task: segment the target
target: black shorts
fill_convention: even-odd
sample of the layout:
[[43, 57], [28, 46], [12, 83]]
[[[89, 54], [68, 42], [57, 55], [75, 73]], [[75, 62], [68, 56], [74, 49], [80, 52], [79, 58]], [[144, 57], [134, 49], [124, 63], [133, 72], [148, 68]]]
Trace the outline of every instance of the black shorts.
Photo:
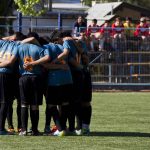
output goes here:
[[20, 75], [16, 74], [14, 74], [13, 76], [14, 80], [13, 78], [14, 86], [14, 90], [15, 88], [14, 92], [14, 96], [16, 100], [17, 98], [17, 101], [21, 101], [20, 96], [19, 85], [19, 81]]
[[6, 103], [12, 101], [14, 98], [14, 88], [13, 79], [13, 75], [11, 74], [0, 73], [0, 103]]
[[82, 100], [83, 87], [83, 83], [84, 75], [82, 71], [80, 70], [73, 70], [72, 72], [71, 70], [73, 81], [73, 90], [72, 94], [73, 92], [72, 97], [73, 102], [78, 103], [79, 101], [79, 104]]
[[62, 103], [69, 102], [71, 100], [72, 92], [72, 85], [70, 84], [66, 85], [58, 86], [48, 86], [47, 92], [46, 95], [46, 102], [47, 104], [56, 105], [61, 105]]
[[20, 76], [19, 82], [20, 92], [21, 104], [34, 105], [42, 105], [43, 95], [43, 82], [40, 76], [34, 75], [25, 75], [21, 77]]
[[90, 102], [92, 99], [92, 88], [91, 75], [89, 71], [87, 70], [83, 70], [84, 77], [83, 80], [83, 88], [82, 92], [83, 90], [82, 97], [82, 102]]

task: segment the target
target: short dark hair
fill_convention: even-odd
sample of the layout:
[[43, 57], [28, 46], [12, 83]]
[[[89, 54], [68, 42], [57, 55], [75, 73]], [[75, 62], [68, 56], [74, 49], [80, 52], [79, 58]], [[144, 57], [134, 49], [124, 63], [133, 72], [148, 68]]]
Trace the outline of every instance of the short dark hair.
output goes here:
[[97, 23], [97, 19], [92, 19], [92, 22]]

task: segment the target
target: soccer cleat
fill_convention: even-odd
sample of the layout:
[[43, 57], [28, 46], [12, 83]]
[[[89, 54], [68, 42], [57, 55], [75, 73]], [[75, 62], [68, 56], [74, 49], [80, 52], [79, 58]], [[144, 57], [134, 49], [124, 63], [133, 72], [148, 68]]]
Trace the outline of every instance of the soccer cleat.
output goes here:
[[53, 133], [58, 130], [57, 126], [55, 125], [53, 125], [51, 129], [52, 134]]
[[10, 133], [14, 133], [16, 131], [12, 128], [8, 128], [7, 132], [8, 131]]
[[13, 126], [9, 126], [7, 131], [10, 133], [14, 133], [15, 131]]
[[90, 133], [90, 129], [86, 128], [82, 128], [82, 135], [87, 135], [87, 137]]
[[28, 133], [32, 133], [32, 127], [30, 127], [30, 130], [29, 128]]
[[21, 131], [21, 128], [17, 128], [16, 131], [18, 133], [22, 132]]
[[6, 130], [2, 130], [1, 132], [0, 130], [0, 135], [9, 135], [9, 134]]
[[52, 135], [57, 136], [60, 134], [59, 130], [56, 130], [55, 133], [54, 131]]
[[62, 132], [61, 130], [57, 136], [62, 137], [62, 136], [66, 136], [67, 134], [65, 130], [62, 130]]
[[39, 136], [40, 134], [41, 133], [37, 130], [38, 131], [32, 131], [31, 135], [34, 136]]
[[19, 134], [19, 136], [27, 136], [27, 131], [21, 131]]
[[52, 132], [51, 131], [50, 126], [45, 126], [44, 131], [44, 133], [48, 134]]
[[82, 130], [80, 128], [79, 130], [75, 130], [75, 135], [79, 136], [82, 135]]

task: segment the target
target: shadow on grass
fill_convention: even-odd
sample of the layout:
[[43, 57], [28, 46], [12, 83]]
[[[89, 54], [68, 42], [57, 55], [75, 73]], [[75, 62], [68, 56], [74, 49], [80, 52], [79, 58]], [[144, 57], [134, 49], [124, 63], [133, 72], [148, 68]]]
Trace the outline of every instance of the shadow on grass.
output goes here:
[[104, 136], [108, 137], [106, 136], [111, 137], [150, 137], [150, 133], [146, 133], [136, 132], [90, 132], [90, 136]]

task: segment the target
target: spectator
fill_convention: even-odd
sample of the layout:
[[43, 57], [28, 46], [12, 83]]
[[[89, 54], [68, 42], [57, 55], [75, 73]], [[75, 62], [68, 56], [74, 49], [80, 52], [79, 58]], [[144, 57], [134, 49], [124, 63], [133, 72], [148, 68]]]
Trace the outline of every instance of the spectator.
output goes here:
[[97, 48], [98, 50], [98, 39], [96, 38], [96, 34], [99, 30], [99, 25], [97, 25], [97, 19], [93, 19], [92, 22], [88, 27], [87, 32], [87, 36], [89, 37], [90, 41], [91, 51], [93, 51]]
[[123, 23], [125, 30], [125, 34], [127, 38], [129, 38], [134, 35], [134, 30], [135, 26], [132, 22], [132, 18], [130, 17], [126, 17], [126, 20], [124, 24]]
[[[99, 46], [99, 50], [101, 50], [105, 49], [105, 45], [110, 45], [108, 46], [110, 49], [111, 43], [111, 37], [112, 29], [108, 20], [106, 20], [103, 26], [100, 28], [99, 33], [99, 40], [100, 38]], [[106, 43], [108, 44], [105, 44]]]
[[84, 30], [85, 32], [86, 28], [86, 23], [83, 18], [82, 16], [78, 16], [78, 18], [76, 22], [74, 24], [74, 29], [73, 33], [74, 31], [74, 36], [79, 36], [79, 32], [82, 30], [83, 31]]
[[115, 49], [119, 49], [124, 47], [121, 45], [122, 42], [125, 43], [125, 37], [124, 30], [124, 26], [120, 18], [121, 17], [118, 17], [114, 20], [116, 21], [112, 24], [112, 28], [113, 42], [113, 48]]
[[112, 32], [113, 36], [115, 39], [118, 38], [124, 38], [124, 26], [122, 22], [121, 21], [120, 17], [118, 17], [114, 20], [116, 21], [112, 24]]
[[143, 50], [147, 49], [148, 45], [147, 46], [149, 31], [149, 27], [146, 21], [146, 19], [147, 18], [143, 17], [141, 18], [140, 19], [140, 23], [138, 24], [134, 33], [135, 36], [141, 39], [142, 39], [142, 41], [140, 49]]

